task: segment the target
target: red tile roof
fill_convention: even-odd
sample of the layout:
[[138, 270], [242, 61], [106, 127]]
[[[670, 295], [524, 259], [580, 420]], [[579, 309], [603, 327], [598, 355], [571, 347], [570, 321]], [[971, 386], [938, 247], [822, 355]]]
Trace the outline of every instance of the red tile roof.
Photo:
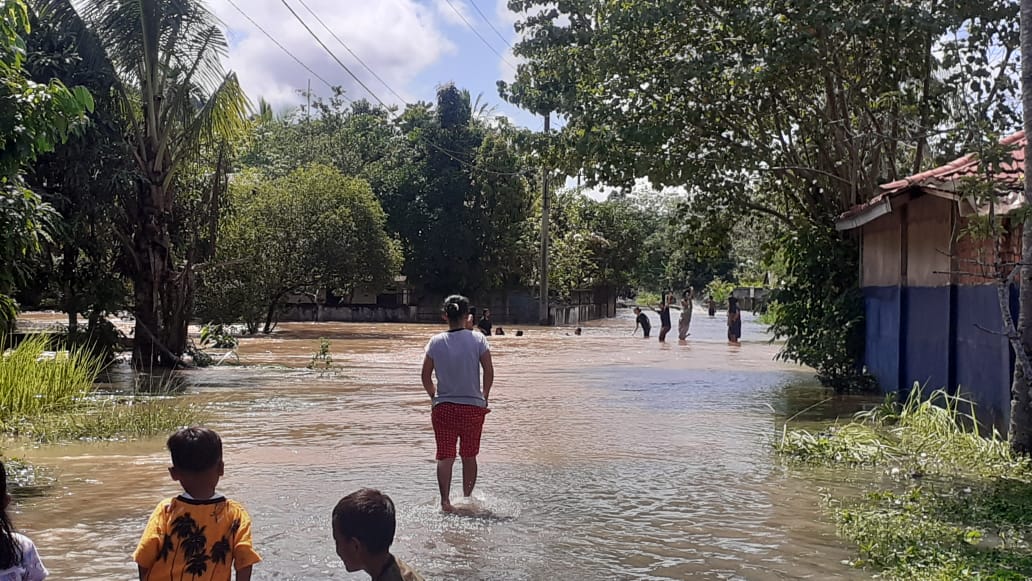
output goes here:
[[[867, 202], [851, 208], [839, 217], [839, 222], [858, 216], [889, 199], [914, 189], [929, 189], [944, 190], [941, 186], [967, 176], [975, 175], [980, 169], [977, 154], [968, 154], [942, 166], [919, 173], [900, 180], [881, 185], [880, 193]], [[1024, 148], [1026, 141], [1024, 131], [1020, 131], [1001, 140], [1001, 145], [1012, 147], [1011, 159], [1001, 165], [995, 176], [999, 183], [1012, 190], [1021, 190], [1023, 186], [1024, 164]]]

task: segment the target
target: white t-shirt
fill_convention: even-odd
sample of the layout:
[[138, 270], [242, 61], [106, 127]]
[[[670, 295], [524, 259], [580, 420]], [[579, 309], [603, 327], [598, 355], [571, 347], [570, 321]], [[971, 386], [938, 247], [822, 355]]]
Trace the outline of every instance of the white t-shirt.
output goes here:
[[437, 380], [437, 393], [433, 403], [453, 403], [486, 407], [486, 402], [481, 388], [480, 357], [490, 350], [485, 336], [465, 329], [438, 333], [430, 339], [426, 347], [426, 355], [432, 359]]
[[48, 576], [48, 572], [43, 565], [33, 542], [28, 538], [18, 533], [13, 533], [14, 542], [21, 547], [22, 559], [19, 565], [0, 571], [0, 581], [42, 581]]

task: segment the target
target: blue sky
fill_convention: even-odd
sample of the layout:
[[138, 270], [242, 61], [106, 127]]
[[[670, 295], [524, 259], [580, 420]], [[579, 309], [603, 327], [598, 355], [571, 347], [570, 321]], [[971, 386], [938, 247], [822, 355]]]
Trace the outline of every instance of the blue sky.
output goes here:
[[[498, 79], [512, 79], [513, 71], [496, 52], [515, 65], [510, 46], [518, 40], [512, 26], [519, 16], [508, 11], [505, 0], [285, 0], [325, 43], [375, 94], [388, 103], [400, 104], [400, 100], [370, 74], [318, 21], [322, 21], [360, 58], [408, 102], [434, 99], [436, 86], [451, 81], [475, 95], [480, 93], [502, 113], [518, 124], [540, 130], [543, 121], [508, 104], [499, 97], [496, 87]], [[224, 22], [231, 44], [227, 67], [237, 72], [252, 102], [263, 96], [279, 111], [303, 103], [296, 91], [311, 81], [314, 93], [329, 94], [327, 86], [299, 65], [234, 7], [233, 3], [312, 70], [331, 84], [344, 86], [350, 98], [372, 98], [326, 53], [283, 4], [283, 0], [208, 0], [212, 11]], [[489, 27], [485, 16], [504, 39]], [[478, 39], [470, 24], [485, 38]], [[314, 19], [308, 8], [320, 18]]]

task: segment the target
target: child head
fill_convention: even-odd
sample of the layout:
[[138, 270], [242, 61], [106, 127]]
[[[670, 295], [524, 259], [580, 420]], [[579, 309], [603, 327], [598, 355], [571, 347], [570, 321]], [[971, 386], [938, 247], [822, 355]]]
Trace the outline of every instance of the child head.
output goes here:
[[0, 461], [0, 570], [6, 569], [17, 566], [21, 561], [21, 551], [13, 536], [13, 527], [6, 511], [11, 499], [7, 487], [7, 479], [5, 467]]
[[188, 427], [179, 430], [168, 438], [167, 445], [171, 455], [172, 465], [169, 470], [172, 479], [180, 482], [186, 492], [195, 498], [204, 499], [211, 498], [218, 482], [224, 471], [222, 442], [220, 436], [212, 430], [201, 427]]
[[443, 312], [446, 319], [449, 323], [454, 323], [461, 322], [465, 316], [470, 312], [469, 301], [465, 296], [455, 294], [446, 298], [443, 305]]
[[730, 296], [728, 300], [729, 306], [733, 308], [737, 306], [738, 302], [737, 298], [733, 296]]
[[577, 327], [574, 332], [575, 335], [579, 335], [578, 336], [582, 334], [582, 329], [581, 327]]
[[635, 307], [633, 310], [634, 314], [636, 315], [640, 315], [641, 313], [642, 312], [640, 307]]
[[482, 312], [482, 316], [483, 318], [488, 319], [490, 318], [490, 310], [485, 308]]
[[347, 571], [352, 572], [365, 568], [369, 560], [387, 553], [393, 541], [396, 529], [395, 508], [390, 497], [374, 489], [363, 488], [342, 498], [333, 510], [332, 517], [333, 536], [338, 556], [342, 559]]

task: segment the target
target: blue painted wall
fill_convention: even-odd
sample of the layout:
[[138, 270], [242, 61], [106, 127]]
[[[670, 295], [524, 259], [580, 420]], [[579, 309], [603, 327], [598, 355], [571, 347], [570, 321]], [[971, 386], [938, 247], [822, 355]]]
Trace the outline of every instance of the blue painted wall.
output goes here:
[[865, 304], [866, 323], [865, 364], [867, 371], [875, 377], [885, 392], [898, 390], [899, 371], [900, 303], [900, 287], [867, 287], [863, 289]]
[[[995, 286], [989, 285], [947, 287], [868, 287], [864, 289], [867, 324], [865, 363], [869, 372], [876, 377], [885, 392], [908, 391], [915, 380], [931, 390], [946, 387], [952, 391], [959, 385], [964, 395], [976, 402], [979, 419], [1004, 430], [1009, 416], [1010, 398], [1010, 381], [1013, 359], [1006, 339], [997, 333], [1003, 328]], [[1011, 295], [1012, 313], [1017, 314], [1016, 291]], [[951, 306], [950, 292], [956, 293]]]
[[950, 287], [904, 287], [902, 321], [903, 326], [904, 356], [899, 387], [908, 392], [915, 382], [926, 388], [926, 392], [947, 387], [950, 382]]

